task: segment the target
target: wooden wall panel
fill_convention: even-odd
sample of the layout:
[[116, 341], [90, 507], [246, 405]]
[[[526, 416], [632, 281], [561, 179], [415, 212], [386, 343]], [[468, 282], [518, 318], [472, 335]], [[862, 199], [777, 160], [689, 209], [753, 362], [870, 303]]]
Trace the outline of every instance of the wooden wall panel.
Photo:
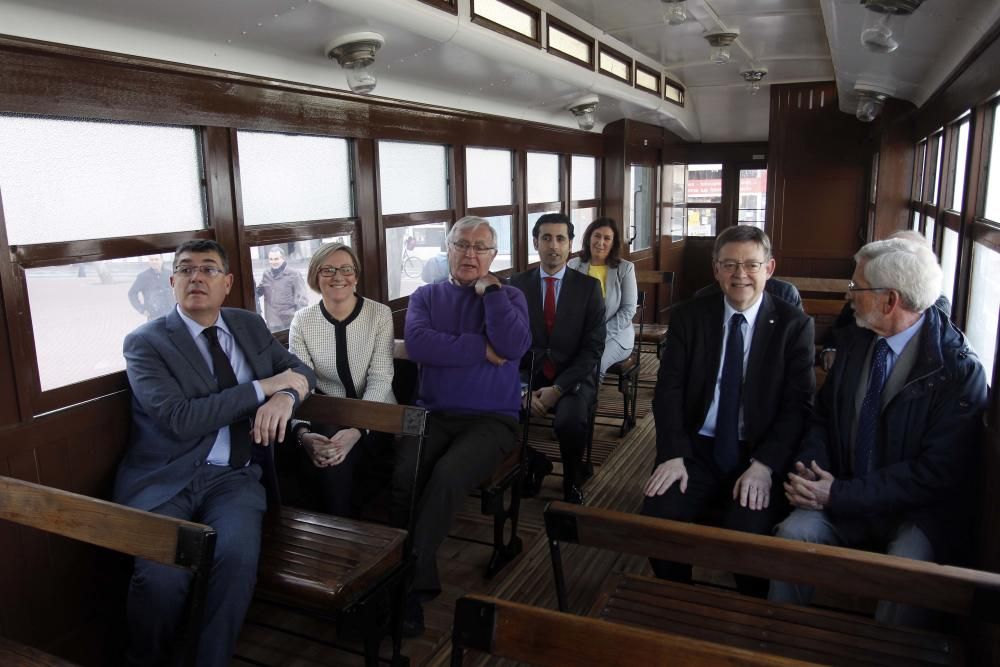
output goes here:
[[[863, 242], [867, 175], [870, 146], [867, 127], [852, 116], [838, 110], [835, 84], [831, 83], [775, 85], [771, 87], [770, 141], [768, 168], [768, 216], [775, 253], [782, 273], [789, 274], [789, 260], [850, 258]], [[841, 264], [819, 264], [806, 275], [821, 277], [848, 277], [851, 271], [827, 273]]]

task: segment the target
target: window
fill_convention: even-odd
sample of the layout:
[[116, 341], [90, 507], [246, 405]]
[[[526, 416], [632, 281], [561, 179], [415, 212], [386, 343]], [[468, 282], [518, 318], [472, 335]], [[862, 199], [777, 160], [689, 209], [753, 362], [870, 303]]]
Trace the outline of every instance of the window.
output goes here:
[[925, 191], [931, 193], [931, 198], [926, 201], [935, 206], [938, 202], [942, 156], [943, 133], [940, 132], [931, 138], [930, 149], [932, 158], [933, 170], [926, 175], [929, 183]]
[[535, 45], [540, 45], [540, 32], [539, 27], [541, 19], [540, 10], [520, 0], [472, 0], [471, 12], [473, 22], [519, 40]]
[[466, 148], [466, 158], [467, 210], [469, 215], [479, 216], [490, 221], [497, 235], [497, 253], [491, 265], [492, 272], [513, 268], [512, 250], [513, 246], [513, 221], [516, 214], [513, 198], [513, 155], [511, 150], [475, 148]]
[[739, 169], [739, 184], [737, 220], [738, 224], [752, 225], [763, 229], [765, 221], [767, 174], [767, 169]]
[[555, 19], [549, 14], [547, 21], [548, 51], [566, 59], [589, 68], [593, 67], [593, 58], [594, 42], [592, 38]]
[[194, 129], [131, 123], [73, 120], [16, 115], [0, 115], [0, 184], [8, 240], [11, 245], [21, 245], [196, 230], [206, 227], [205, 202], [198, 135]]
[[925, 221], [925, 227], [924, 234], [931, 246], [934, 247], [935, 233], [935, 227], [936, 223], [935, 218], [928, 216]]
[[961, 212], [962, 208], [964, 192], [967, 156], [968, 152], [969, 132], [970, 124], [968, 119], [959, 125], [957, 132], [953, 135], [956, 146], [954, 150], [955, 158], [953, 165], [954, 181], [950, 209]]
[[945, 226], [943, 232], [942, 248], [940, 260], [943, 274], [942, 287], [942, 294], [947, 297], [950, 301], [954, 302], [954, 295], [955, 279], [959, 253], [959, 237], [958, 232]]
[[657, 72], [638, 63], [635, 64], [635, 87], [646, 90], [647, 91], [659, 95], [660, 91], [660, 76]]
[[988, 181], [986, 185], [985, 217], [996, 222], [1000, 222], [1000, 107], [994, 104], [993, 111], [992, 145], [989, 152], [988, 173]]
[[969, 312], [977, 315], [968, 318], [966, 332], [970, 342], [982, 361], [988, 380], [992, 377], [997, 337], [998, 313], [1000, 309], [1000, 253], [977, 241], [973, 246], [973, 261]]
[[558, 154], [528, 152], [526, 181], [527, 185], [527, 215], [524, 235], [527, 240], [527, 264], [537, 262], [539, 258], [533, 244], [531, 231], [538, 218], [545, 213], [562, 211], [562, 159]]
[[685, 94], [684, 89], [674, 82], [667, 78], [664, 83], [664, 99], [670, 101], [683, 107], [685, 102]]
[[378, 141], [379, 180], [385, 247], [387, 298], [391, 301], [409, 296], [415, 289], [426, 282], [436, 282], [437, 272], [433, 269], [442, 268], [447, 279], [446, 247], [445, 242], [447, 226], [454, 218], [454, 211], [449, 207], [448, 186], [449, 180], [447, 150], [445, 146], [431, 144]]
[[715, 236], [717, 232], [718, 206], [722, 200], [722, 164], [690, 164], [687, 168], [687, 183], [685, 200], [687, 204], [687, 228], [689, 236]]
[[656, 171], [654, 167], [637, 165], [631, 165], [631, 171], [632, 195], [629, 210], [629, 228], [622, 233], [631, 238], [630, 249], [633, 252], [651, 247], [654, 215], [655, 189], [654, 181]]
[[239, 131], [237, 135], [244, 225], [249, 226], [276, 223], [347, 218], [353, 216], [351, 170], [348, 141], [338, 138], [302, 135]]
[[420, 1], [438, 8], [453, 14], [457, 14], [458, 12], [456, 4], [456, 0], [420, 0]]
[[576, 208], [572, 210], [570, 218], [574, 228], [574, 237], [571, 244], [571, 248], [574, 253], [582, 250], [583, 235], [586, 229], [597, 217], [596, 213], [597, 209], [593, 207], [587, 208]]
[[662, 197], [663, 203], [662, 212], [662, 218], [672, 241], [682, 240], [685, 234], [685, 221], [686, 217], [685, 204], [686, 181], [687, 169], [686, 165], [678, 164], [663, 165], [662, 174]]
[[570, 219], [574, 226], [575, 235], [572, 244], [572, 252], [579, 251], [582, 247], [582, 236], [588, 225], [595, 219], [597, 209], [600, 203], [597, 198], [597, 159], [589, 156], [573, 155], [571, 159]]
[[632, 60], [623, 54], [601, 43], [599, 50], [599, 57], [598, 68], [601, 73], [608, 75], [621, 80], [627, 83], [631, 83]]

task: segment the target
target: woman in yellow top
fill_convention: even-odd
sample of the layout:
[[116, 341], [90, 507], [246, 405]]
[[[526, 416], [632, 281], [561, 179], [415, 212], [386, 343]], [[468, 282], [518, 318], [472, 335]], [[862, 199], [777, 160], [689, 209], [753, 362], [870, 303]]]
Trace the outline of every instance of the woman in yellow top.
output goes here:
[[631, 354], [634, 343], [634, 330], [631, 322], [637, 307], [637, 287], [634, 264], [621, 258], [622, 242], [617, 223], [611, 218], [603, 217], [597, 219], [588, 226], [583, 236], [581, 254], [568, 262], [569, 267], [593, 277], [601, 282], [606, 306], [606, 337], [605, 348], [600, 364], [601, 378], [611, 365], [625, 359]]

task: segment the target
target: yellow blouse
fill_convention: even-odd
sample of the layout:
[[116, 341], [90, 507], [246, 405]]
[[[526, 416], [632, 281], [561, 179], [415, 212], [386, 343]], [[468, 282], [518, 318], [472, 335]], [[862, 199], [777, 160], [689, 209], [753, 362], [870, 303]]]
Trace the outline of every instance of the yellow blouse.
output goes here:
[[600, 281], [602, 290], [602, 296], [606, 296], [606, 282], [608, 266], [606, 265], [602, 265], [598, 266], [591, 264], [588, 270], [588, 275], [597, 279]]

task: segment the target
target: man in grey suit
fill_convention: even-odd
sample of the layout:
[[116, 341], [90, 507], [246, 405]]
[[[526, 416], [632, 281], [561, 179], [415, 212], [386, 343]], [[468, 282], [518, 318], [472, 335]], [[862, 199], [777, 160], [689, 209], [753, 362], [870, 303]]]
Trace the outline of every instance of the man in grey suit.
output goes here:
[[[245, 310], [221, 307], [234, 282], [223, 247], [212, 240], [193, 240], [176, 248], [171, 283], [178, 306], [164, 317], [141, 326], [124, 339], [126, 370], [133, 394], [130, 446], [118, 471], [114, 496], [116, 502], [161, 514], [208, 524], [217, 530], [215, 560], [209, 580], [197, 664], [227, 666], [255, 586], [262, 518], [266, 506], [260, 463], [269, 443], [280, 441], [294, 409], [316, 383], [312, 371], [275, 341], [258, 315]], [[127, 607], [130, 635], [129, 664], [160, 665], [167, 660], [189, 589], [189, 572], [136, 558]]]
[[605, 345], [605, 310], [600, 283], [595, 279], [566, 267], [573, 234], [572, 224], [564, 214], [553, 213], [540, 216], [533, 228], [533, 241], [540, 258], [540, 267], [513, 276], [509, 283], [524, 292], [527, 302], [535, 356], [535, 376], [530, 379], [532, 394], [532, 412], [538, 416], [552, 411], [554, 417], [553, 428], [559, 441], [564, 471], [563, 488], [565, 501], [583, 503], [582, 489], [585, 473], [582, 457], [590, 426], [588, 415], [596, 396], [596, 375]]

